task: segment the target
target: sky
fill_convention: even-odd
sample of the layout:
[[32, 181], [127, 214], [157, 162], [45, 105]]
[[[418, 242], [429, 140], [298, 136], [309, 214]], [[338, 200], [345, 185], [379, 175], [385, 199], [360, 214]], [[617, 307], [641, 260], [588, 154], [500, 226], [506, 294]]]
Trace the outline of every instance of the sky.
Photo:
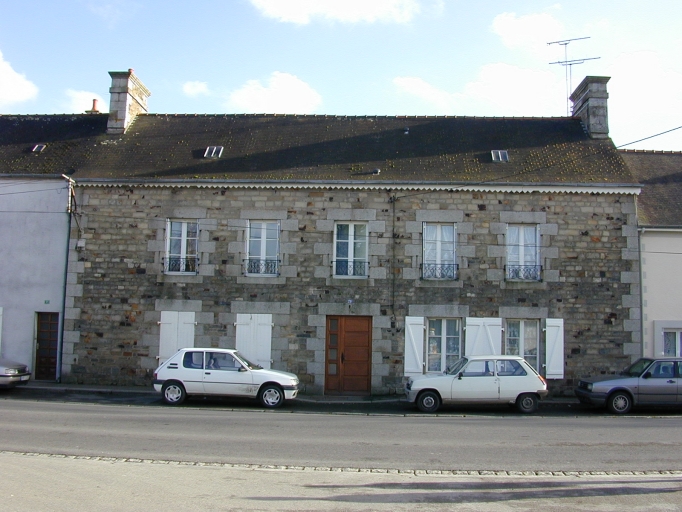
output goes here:
[[132, 69], [150, 91], [149, 113], [270, 113], [352, 115], [445, 115], [499, 117], [553, 117], [569, 115], [568, 96], [586, 76], [608, 76], [609, 133], [615, 144], [628, 149], [682, 151], [682, 31], [682, 2], [678, 0], [560, 0], [247, 0], [0, 0], [0, 114], [41, 114], [84, 113], [97, 98], [99, 111], [108, 111], [110, 79], [108, 72]]

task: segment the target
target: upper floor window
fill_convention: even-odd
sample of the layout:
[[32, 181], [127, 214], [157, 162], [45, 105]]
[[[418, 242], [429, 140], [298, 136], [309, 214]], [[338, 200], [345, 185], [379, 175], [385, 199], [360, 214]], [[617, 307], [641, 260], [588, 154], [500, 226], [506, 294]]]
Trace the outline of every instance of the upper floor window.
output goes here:
[[541, 278], [541, 270], [539, 254], [539, 234], [537, 225], [509, 225], [507, 228], [507, 252], [506, 279], [511, 280], [518, 280], [539, 281]]
[[457, 279], [457, 267], [455, 263], [455, 228], [454, 224], [443, 224], [423, 223], [423, 252], [422, 279]]
[[427, 371], [432, 372], [441, 372], [452, 366], [461, 356], [462, 352], [461, 348], [461, 323], [459, 319], [429, 319], [428, 324], [427, 357]]
[[271, 275], [279, 275], [279, 240], [280, 228], [278, 222], [258, 221], [251, 221], [247, 230], [247, 255], [245, 272], [248, 274]]
[[166, 255], [164, 261], [164, 271], [168, 273], [187, 273], [196, 274], [198, 266], [198, 221], [188, 221], [172, 220], [167, 220], [166, 235]]
[[662, 355], [669, 357], [679, 357], [682, 352], [682, 331], [676, 330], [667, 330], [663, 332], [664, 351]]
[[335, 230], [334, 245], [334, 276], [341, 276], [364, 277], [368, 276], [368, 234], [367, 225], [363, 223], [338, 223]]
[[537, 320], [507, 320], [504, 339], [504, 354], [509, 355], [517, 355], [523, 357], [533, 368], [538, 369], [539, 324]]

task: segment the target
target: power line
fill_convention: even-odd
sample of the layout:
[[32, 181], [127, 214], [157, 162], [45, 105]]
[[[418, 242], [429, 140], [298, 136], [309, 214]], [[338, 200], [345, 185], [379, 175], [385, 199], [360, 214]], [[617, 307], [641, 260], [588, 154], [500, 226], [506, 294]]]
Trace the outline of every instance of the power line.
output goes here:
[[623, 144], [616, 147], [620, 148], [646, 140], [665, 134], [666, 134], [679, 129], [682, 128], [682, 126], [678, 126], [678, 127], [659, 133], [654, 135], [637, 140], [626, 144]]

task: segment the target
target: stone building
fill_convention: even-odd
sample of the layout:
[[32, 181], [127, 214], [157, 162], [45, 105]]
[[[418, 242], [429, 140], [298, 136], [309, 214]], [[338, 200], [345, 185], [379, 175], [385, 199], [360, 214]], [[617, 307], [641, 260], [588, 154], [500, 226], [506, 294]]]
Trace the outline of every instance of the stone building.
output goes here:
[[[400, 393], [406, 375], [441, 371], [461, 355], [494, 352], [523, 354], [549, 381], [552, 394], [571, 393], [574, 378], [582, 374], [615, 371], [641, 353], [639, 261], [635, 200], [640, 188], [608, 136], [605, 77], [587, 77], [574, 94], [575, 118], [519, 118], [256, 115], [155, 115], [127, 107], [146, 105], [149, 92], [131, 71], [113, 74], [111, 115], [43, 116], [32, 123], [39, 138], [41, 122], [72, 122], [69, 134], [52, 136], [46, 147], [63, 158], [66, 172], [76, 183], [75, 213], [71, 231], [61, 375], [65, 382], [150, 385], [155, 367], [181, 346], [235, 347], [260, 364], [297, 373], [307, 393]], [[24, 116], [3, 116], [0, 121], [26, 126], [32, 122]], [[40, 158], [25, 164], [32, 172], [41, 172]]]

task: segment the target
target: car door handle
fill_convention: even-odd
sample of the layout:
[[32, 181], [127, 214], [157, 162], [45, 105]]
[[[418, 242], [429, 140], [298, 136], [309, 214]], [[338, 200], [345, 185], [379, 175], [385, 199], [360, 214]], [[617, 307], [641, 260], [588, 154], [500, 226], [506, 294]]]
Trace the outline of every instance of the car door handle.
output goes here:
[[672, 380], [669, 380], [666, 382], [672, 384], [676, 382], [677, 381], [670, 379]]

